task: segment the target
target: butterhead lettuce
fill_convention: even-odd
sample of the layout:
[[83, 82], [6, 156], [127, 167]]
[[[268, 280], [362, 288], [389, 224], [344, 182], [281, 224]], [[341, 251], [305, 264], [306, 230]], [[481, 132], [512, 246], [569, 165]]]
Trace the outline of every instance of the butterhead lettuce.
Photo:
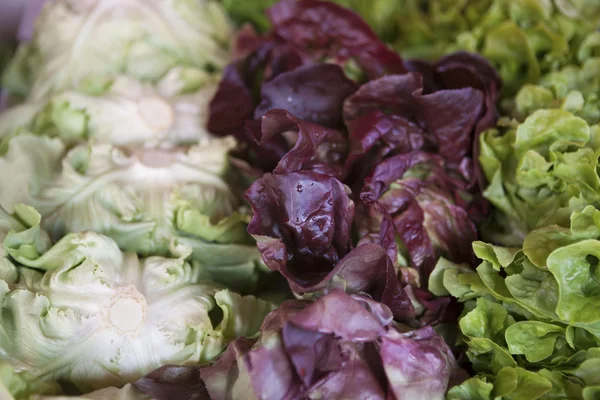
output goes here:
[[213, 279], [235, 289], [250, 290], [256, 282], [261, 268], [260, 256], [252, 240], [246, 232], [248, 216], [234, 185], [229, 179], [232, 173], [227, 153], [235, 144], [234, 139], [207, 139], [197, 145], [169, 148], [124, 147], [90, 142], [68, 148], [61, 139], [22, 134], [11, 139], [5, 156], [0, 159], [0, 185], [14, 189], [2, 191], [0, 203], [10, 214], [18, 203], [25, 203], [36, 207], [42, 216], [41, 224], [56, 241], [70, 232], [92, 231], [111, 236], [124, 251], [133, 251], [143, 255], [164, 255], [187, 256], [202, 263]]
[[537, 84], [527, 84], [520, 89], [515, 98], [512, 114], [521, 120], [538, 109], [560, 109], [568, 111], [584, 119], [591, 124], [597, 124], [600, 120], [600, 105], [598, 93], [600, 86], [600, 57], [598, 57], [598, 49], [600, 45], [600, 32], [591, 32], [584, 40], [577, 51], [577, 62], [543, 75]]
[[[2, 306], [0, 336], [0, 354], [17, 368], [45, 381], [68, 380], [84, 392], [110, 386], [119, 387], [140, 377], [163, 364], [197, 364], [210, 360], [221, 352], [229, 341], [241, 336], [252, 336], [257, 332], [263, 318], [272, 308], [271, 304], [251, 296], [243, 297], [203, 280], [203, 264], [194, 261], [188, 262], [181, 258], [166, 258], [157, 256], [141, 259], [134, 253], [123, 253], [112, 239], [92, 232], [69, 234], [51, 246], [40, 237], [40, 225], [32, 225], [21, 231], [11, 230], [4, 239], [4, 249], [15, 263], [3, 266], [0, 283], [0, 297]], [[219, 317], [213, 315], [215, 309], [220, 309]]]
[[208, 104], [216, 88], [215, 82], [206, 76], [187, 76], [188, 71], [174, 68], [164, 79], [154, 86], [126, 76], [115, 77], [100, 93], [91, 94], [80, 90], [69, 90], [38, 101], [29, 101], [5, 110], [0, 116], [0, 148], [5, 149], [9, 140], [17, 134], [28, 131], [43, 136], [60, 137], [67, 145], [93, 140], [97, 142], [124, 145], [164, 146], [195, 143], [210, 136], [206, 129], [206, 123], [208, 116]]
[[227, 43], [232, 32], [226, 15], [218, 3], [213, 1], [171, 0], [146, 1], [142, 0], [92, 0], [86, 1], [60, 0], [47, 3], [37, 20], [32, 40], [21, 44], [4, 74], [3, 87], [16, 94], [38, 100], [52, 93], [81, 88], [92, 90], [102, 87], [116, 75], [121, 74], [149, 82], [156, 82], [162, 78], [174, 67], [185, 67], [207, 72], [218, 72], [228, 60]]

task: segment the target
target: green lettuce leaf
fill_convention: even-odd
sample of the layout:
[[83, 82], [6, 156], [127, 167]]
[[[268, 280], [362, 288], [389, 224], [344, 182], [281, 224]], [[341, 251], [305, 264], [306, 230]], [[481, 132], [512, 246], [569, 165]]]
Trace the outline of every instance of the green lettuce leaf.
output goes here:
[[9, 364], [5, 362], [0, 362], [0, 397], [4, 400], [29, 400], [34, 395], [56, 395], [62, 393], [60, 386], [56, 383], [51, 381], [47, 382], [41, 381], [33, 375], [27, 372], [18, 372]]

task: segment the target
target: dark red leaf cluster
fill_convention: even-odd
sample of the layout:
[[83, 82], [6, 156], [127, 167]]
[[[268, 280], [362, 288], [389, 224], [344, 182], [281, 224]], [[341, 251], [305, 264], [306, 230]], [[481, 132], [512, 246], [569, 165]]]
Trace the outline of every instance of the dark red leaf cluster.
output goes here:
[[[502, 84], [497, 72], [480, 56], [462, 52], [448, 56], [435, 63], [403, 60], [385, 45], [356, 14], [330, 2], [317, 0], [282, 1], [268, 11], [273, 30], [261, 38], [249, 30], [243, 30], [238, 39], [237, 60], [227, 68], [212, 104], [209, 128], [217, 134], [236, 136], [242, 144], [244, 162], [265, 174], [254, 182], [245, 195], [255, 213], [248, 231], [255, 237], [266, 265], [286, 277], [292, 290], [298, 294], [325, 291], [340, 278], [349, 291], [366, 293], [389, 306], [398, 320], [414, 319], [417, 296], [407, 285], [426, 287], [428, 277], [440, 256], [462, 263], [474, 262], [470, 243], [478, 238], [475, 224], [485, 218], [487, 203], [483, 200], [476, 161], [478, 134], [496, 123], [496, 105]], [[417, 276], [402, 277], [401, 266], [415, 270]], [[359, 245], [370, 245], [370, 260]], [[403, 254], [409, 263], [402, 266], [397, 254]], [[348, 76], [349, 65], [360, 73]]]

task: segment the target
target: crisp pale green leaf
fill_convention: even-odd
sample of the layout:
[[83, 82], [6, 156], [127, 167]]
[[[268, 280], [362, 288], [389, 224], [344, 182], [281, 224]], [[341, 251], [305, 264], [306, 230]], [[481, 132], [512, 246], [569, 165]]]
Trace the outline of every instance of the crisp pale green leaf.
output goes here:
[[250, 296], [241, 296], [226, 290], [215, 293], [215, 299], [217, 304], [221, 309], [223, 313], [223, 319], [214, 330], [222, 332], [226, 340], [231, 340], [243, 336], [250, 337], [258, 334], [263, 319], [255, 316], [265, 316], [276, 308], [275, 304]]
[[507, 328], [505, 335], [509, 350], [513, 354], [523, 354], [529, 362], [533, 363], [544, 360], [552, 355], [557, 338], [565, 335], [565, 329], [556, 325], [535, 321], [519, 321]]
[[[121, 249], [144, 255], [189, 255], [191, 260], [199, 262], [206, 278], [225, 284], [233, 290], [252, 291], [264, 268], [258, 251], [251, 237], [247, 234], [248, 210], [244, 207], [239, 189], [232, 183], [228, 154], [235, 144], [232, 138], [203, 140], [195, 146], [171, 148], [123, 148], [107, 144], [80, 144], [67, 151], [58, 140], [24, 134], [12, 139], [8, 154], [0, 160], [0, 185], [16, 185], [22, 192], [1, 192], [0, 205], [10, 212], [20, 202], [32, 204], [42, 215], [41, 225], [56, 241], [69, 232], [93, 231], [109, 236], [116, 241]], [[14, 258], [34, 260], [41, 252], [33, 230], [10, 236], [7, 246]], [[44, 268], [55, 268], [55, 263], [43, 260]]]
[[577, 243], [562, 247], [552, 252], [548, 258], [548, 268], [554, 276], [558, 284], [560, 293], [557, 309], [558, 315], [564, 320], [572, 324], [591, 324], [600, 322], [600, 269], [598, 265], [600, 254], [600, 242], [595, 240], [585, 240]]
[[533, 400], [543, 398], [544, 395], [552, 390], [552, 382], [536, 373], [520, 368], [504, 368], [498, 372], [493, 392], [495, 397], [510, 400]]
[[487, 382], [485, 377], [474, 377], [467, 380], [461, 384], [450, 389], [447, 395], [447, 400], [492, 400], [493, 383]]
[[44, 399], [44, 395], [56, 395], [61, 393], [61, 388], [57, 383], [50, 381], [42, 381], [38, 379], [33, 375], [27, 372], [17, 372], [9, 363], [0, 362], [0, 398], [3, 400], [28, 400], [34, 395], [40, 396]]

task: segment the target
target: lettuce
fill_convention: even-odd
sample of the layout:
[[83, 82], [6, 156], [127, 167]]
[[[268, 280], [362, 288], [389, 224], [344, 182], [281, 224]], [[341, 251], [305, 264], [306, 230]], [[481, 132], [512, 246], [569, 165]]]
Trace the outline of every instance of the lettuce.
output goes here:
[[413, 324], [435, 324], [452, 321], [459, 310], [449, 297], [437, 298], [425, 289], [436, 258], [443, 255], [457, 262], [474, 262], [469, 241], [478, 238], [475, 224], [484, 218], [488, 208], [479, 191], [483, 181], [476, 162], [479, 134], [496, 124], [496, 104], [503, 86], [499, 75], [483, 57], [461, 51], [434, 62], [405, 61], [389, 49], [357, 15], [328, 1], [283, 1], [269, 10], [270, 32], [261, 36], [246, 28], [242, 29], [235, 45], [236, 60], [227, 66], [210, 107], [209, 128], [215, 135], [237, 137], [246, 166], [257, 178], [245, 195], [254, 212], [248, 232], [255, 237], [265, 265], [284, 276], [296, 296], [311, 300], [338, 288], [352, 294], [365, 293], [389, 307], [397, 320]]
[[522, 119], [537, 110], [542, 109], [562, 109], [582, 118], [591, 124], [597, 124], [600, 120], [600, 102], [598, 96], [600, 85], [599, 73], [600, 69], [600, 61], [597, 50], [600, 45], [600, 32], [592, 32], [584, 39], [577, 53], [577, 62], [542, 76], [537, 85], [529, 84], [522, 87], [516, 95], [512, 115], [517, 118]]
[[[575, 62], [580, 52], [579, 47], [586, 36], [594, 31], [600, 20], [600, 8], [594, 0], [560, 1], [527, 0], [523, 1], [503, 0], [449, 1], [439, 0], [333, 0], [339, 4], [348, 7], [359, 13], [385, 42], [389, 43], [406, 57], [432, 60], [458, 50], [462, 50], [479, 53], [489, 59], [498, 70], [505, 84], [504, 95], [512, 96], [526, 83], [535, 84], [544, 75]], [[267, 24], [263, 14], [257, 13], [257, 9], [264, 9], [277, 1], [254, 0], [245, 3], [243, 8], [236, 7], [229, 1], [222, 2], [238, 20], [251, 21], [264, 30]]]
[[124, 76], [115, 77], [101, 93], [90, 94], [83, 91], [72, 90], [53, 95], [46, 99], [38, 101], [30, 101], [11, 107], [0, 114], [0, 148], [5, 150], [9, 140], [17, 134], [27, 131], [43, 136], [60, 137], [67, 145], [81, 143], [91, 139], [99, 143], [111, 143], [117, 145], [143, 145], [148, 146], [192, 144], [211, 137], [205, 128], [208, 115], [208, 105], [216, 87], [208, 76], [190, 76], [185, 69], [172, 69], [168, 75], [155, 86]]
[[600, 199], [600, 178], [596, 170], [599, 126], [593, 125], [565, 110], [542, 109], [534, 112], [521, 123], [515, 121], [507, 122], [505, 127], [488, 131], [481, 137], [481, 153], [479, 158], [489, 185], [484, 192], [484, 196], [497, 208], [497, 225], [493, 225], [487, 230], [490, 240], [512, 246], [519, 246], [526, 234], [536, 228], [554, 224], [565, 225], [572, 211], [577, 210], [588, 204], [597, 204]]
[[[84, 392], [110, 386], [119, 387], [140, 377], [163, 364], [197, 364], [210, 360], [221, 352], [228, 342], [240, 336], [252, 336], [257, 332], [263, 318], [272, 308], [271, 304], [251, 296], [243, 297], [203, 280], [203, 264], [193, 261], [188, 263], [182, 258], [166, 258], [157, 256], [141, 259], [134, 253], [122, 253], [113, 239], [91, 232], [69, 234], [51, 246], [43, 240], [39, 225], [31, 225], [21, 231], [11, 230], [4, 239], [4, 249], [15, 263], [3, 266], [0, 283], [0, 302], [2, 306], [0, 330], [0, 354], [24, 371], [44, 381], [67, 380]], [[39, 222], [41, 216], [29, 215], [33, 222]], [[220, 309], [220, 318], [215, 319], [213, 309]]]
[[124, 251], [133, 251], [143, 255], [188, 256], [201, 263], [210, 278], [239, 290], [251, 290], [257, 282], [261, 269], [260, 256], [252, 240], [246, 233], [248, 218], [235, 185], [227, 179], [231, 172], [227, 153], [235, 144], [232, 139], [208, 139], [197, 145], [172, 148], [155, 148], [123, 147], [90, 142], [69, 148], [59, 139], [24, 134], [11, 138], [6, 156], [0, 159], [0, 185], [15, 189], [0, 193], [0, 204], [11, 214], [18, 203], [31, 204], [41, 212], [43, 226], [56, 241], [70, 232], [92, 231], [111, 236]]
[[552, 225], [533, 230], [525, 238], [523, 248], [506, 248], [478, 242], [473, 243], [474, 250], [482, 262], [475, 272], [445, 262], [438, 265], [432, 279], [443, 284], [446, 290], [466, 303], [466, 309], [460, 321], [460, 326], [467, 348], [467, 354], [477, 375], [449, 392], [449, 399], [491, 399], [500, 396], [519, 399], [540, 399], [563, 398], [586, 399], [593, 398], [600, 382], [594, 372], [600, 363], [600, 290], [597, 266], [600, 255], [600, 210], [593, 206], [587, 206], [581, 211], [573, 211], [567, 227]]
[[88, 394], [79, 396], [71, 394], [62, 396], [63, 390], [61, 386], [57, 382], [49, 381], [43, 381], [28, 372], [22, 371], [18, 371], [7, 363], [0, 363], [0, 393], [2, 400], [113, 400], [152, 400], [153, 398], [143, 393], [130, 384], [125, 385], [123, 388], [110, 387], [98, 390]]
[[458, 366], [454, 356], [441, 337], [429, 327], [404, 332], [392, 322], [391, 312], [387, 307], [362, 296], [350, 296], [340, 291], [333, 291], [313, 303], [295, 300], [286, 302], [266, 317], [258, 339], [250, 340], [243, 338], [231, 343], [225, 352], [213, 365], [182, 372], [179, 367], [167, 366], [134, 383], [137, 388], [148, 394], [155, 393], [168, 383], [181, 389], [177, 393], [182, 397], [202, 391], [190, 389], [196, 387], [204, 388], [206, 397], [216, 400], [296, 398], [300, 397], [336, 399], [354, 397], [358, 392], [372, 399], [443, 399], [447, 386], [464, 379], [464, 372]]
[[149, 3], [142, 0], [129, 0], [125, 2], [60, 0], [48, 4], [38, 17], [32, 40], [21, 44], [14, 58], [5, 71], [3, 85], [9, 91], [37, 100], [45, 98], [50, 94], [70, 89], [86, 88], [90, 89], [102, 87], [118, 73], [149, 82], [157, 82], [176, 66], [198, 69], [200, 73], [220, 70], [228, 60], [227, 44], [232, 31], [226, 15], [218, 3], [211, 1], [175, 0], [162, 0]]
[[45, 396], [55, 395], [61, 393], [61, 388], [56, 382], [44, 382], [27, 372], [18, 372], [10, 365], [0, 361], [0, 398], [8, 400], [28, 400], [32, 395]]

